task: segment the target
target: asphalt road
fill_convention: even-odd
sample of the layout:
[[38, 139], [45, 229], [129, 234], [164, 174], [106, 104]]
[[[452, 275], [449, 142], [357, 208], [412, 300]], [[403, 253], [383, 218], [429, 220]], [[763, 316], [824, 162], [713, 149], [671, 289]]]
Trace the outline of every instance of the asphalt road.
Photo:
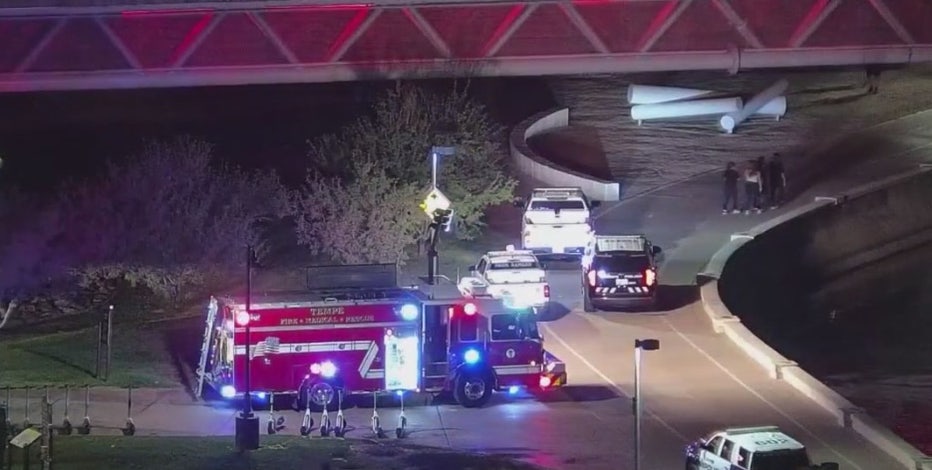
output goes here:
[[[546, 347], [567, 363], [570, 385], [539, 397], [498, 396], [484, 409], [464, 409], [452, 404], [427, 404], [427, 397], [410, 398], [406, 410], [412, 443], [508, 454], [551, 468], [596, 469], [633, 468], [633, 418], [631, 402], [633, 375], [633, 343], [636, 338], [659, 338], [662, 349], [645, 354], [642, 389], [645, 406], [642, 453], [643, 470], [666, 470], [683, 467], [683, 447], [690, 441], [718, 427], [749, 425], [778, 425], [806, 445], [816, 461], [836, 461], [846, 470], [883, 470], [900, 468], [894, 461], [855, 434], [836, 425], [834, 417], [785, 384], [772, 379], [725, 338], [715, 334], [696, 300], [695, 274], [731, 233], [742, 231], [785, 209], [753, 216], [719, 216], [719, 179], [709, 173], [603, 209], [596, 224], [601, 233], [645, 233], [665, 250], [660, 273], [663, 304], [657, 312], [588, 314], [580, 311], [580, 274], [572, 264], [555, 266], [548, 273], [556, 307], [543, 328]], [[884, 154], [862, 161], [835, 172], [830, 180], [807, 189], [792, 206], [914, 166], [917, 161], [929, 161], [932, 113], [923, 113], [862, 133], [859, 137], [886, 141]], [[139, 435], [233, 435], [235, 410], [224, 404], [196, 402], [187, 392], [176, 390], [135, 390], [132, 416]], [[119, 434], [127, 418], [126, 391], [98, 389], [92, 394], [89, 413], [94, 434]], [[347, 409], [351, 437], [370, 437], [371, 404]], [[72, 392], [69, 416], [77, 424], [84, 417], [83, 395]], [[26, 415], [22, 390], [14, 395], [11, 419], [20, 424]], [[396, 404], [381, 410], [382, 425], [391, 432], [400, 411]], [[298, 434], [301, 414], [290, 410], [281, 412], [288, 419], [282, 433]], [[54, 389], [55, 421], [61, 421], [64, 409], [62, 392]], [[28, 415], [31, 422], [39, 422], [35, 391]], [[262, 410], [263, 429], [268, 414]]]

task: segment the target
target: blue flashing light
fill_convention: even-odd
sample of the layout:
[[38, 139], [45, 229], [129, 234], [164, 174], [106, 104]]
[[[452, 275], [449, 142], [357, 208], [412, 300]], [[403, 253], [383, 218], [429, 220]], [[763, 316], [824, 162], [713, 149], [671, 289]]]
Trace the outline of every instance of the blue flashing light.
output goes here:
[[404, 390], [397, 390], [396, 393], [396, 395], [400, 397], [403, 396], [404, 392]]
[[509, 387], [508, 392], [510, 395], [514, 395], [518, 393], [521, 387], [514, 385]]
[[267, 397], [267, 396], [266, 392], [258, 392], [256, 395], [257, 399], [261, 401], [264, 401]]
[[335, 365], [331, 361], [326, 361], [320, 365], [320, 375], [325, 378], [331, 378], [335, 376], [337, 369]]
[[465, 352], [463, 356], [464, 360], [467, 364], [474, 364], [479, 361], [480, 355], [478, 351], [474, 349], [470, 349]]
[[419, 313], [419, 309], [417, 305], [411, 304], [405, 304], [400, 308], [400, 312], [401, 316], [404, 320], [409, 321], [416, 320]]
[[236, 393], [236, 388], [231, 385], [225, 385], [220, 388], [220, 393], [223, 398], [229, 399], [235, 397]]

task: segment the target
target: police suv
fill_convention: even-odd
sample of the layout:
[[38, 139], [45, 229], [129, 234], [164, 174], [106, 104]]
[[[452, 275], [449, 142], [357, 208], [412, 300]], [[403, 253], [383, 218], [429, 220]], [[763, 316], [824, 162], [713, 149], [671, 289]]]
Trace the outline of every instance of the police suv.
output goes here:
[[588, 313], [600, 309], [608, 309], [630, 307], [654, 307], [657, 299], [658, 271], [655, 259], [661, 252], [660, 247], [654, 246], [644, 235], [597, 235], [592, 237], [584, 252], [582, 259], [582, 277], [584, 309]]
[[782, 432], [777, 426], [755, 427], [734, 428], [713, 432], [705, 438], [690, 444], [686, 449], [686, 470], [804, 470], [809, 469], [838, 470], [838, 463], [824, 463], [820, 465], [813, 465], [805, 447], [799, 442]]
[[598, 201], [589, 201], [580, 188], [535, 188], [527, 200], [516, 200], [516, 205], [525, 209], [522, 221], [522, 248], [543, 257], [554, 256], [581, 255], [592, 233], [591, 218], [591, 210], [599, 205]]

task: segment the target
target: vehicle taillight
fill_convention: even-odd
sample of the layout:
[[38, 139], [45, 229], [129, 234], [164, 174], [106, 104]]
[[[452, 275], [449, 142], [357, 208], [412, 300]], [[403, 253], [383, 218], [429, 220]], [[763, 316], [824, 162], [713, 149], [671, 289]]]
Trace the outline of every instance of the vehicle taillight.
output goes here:
[[597, 274], [595, 270], [590, 270], [587, 275], [589, 282], [590, 286], [596, 287], [597, 283]]
[[648, 286], [653, 286], [656, 280], [656, 272], [651, 268], [646, 270], [644, 275], [645, 277], [645, 284]]
[[550, 286], [548, 285], [544, 285], [543, 292], [544, 297], [546, 298], [550, 298]]
[[540, 388], [546, 388], [550, 386], [551, 385], [551, 381], [550, 377], [546, 376], [541, 376], [539, 380], [539, 384]]
[[468, 315], [472, 315], [476, 314], [478, 309], [477, 308], [475, 304], [471, 303], [466, 303], [463, 308], [465, 314]]

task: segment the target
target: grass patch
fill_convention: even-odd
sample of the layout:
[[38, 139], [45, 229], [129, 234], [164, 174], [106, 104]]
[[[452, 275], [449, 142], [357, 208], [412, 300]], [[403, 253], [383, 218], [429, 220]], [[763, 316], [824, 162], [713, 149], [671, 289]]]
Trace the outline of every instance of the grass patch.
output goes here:
[[[449, 470], [466, 469], [530, 470], [538, 468], [505, 456], [491, 456], [468, 454], [441, 449], [426, 448], [399, 444], [395, 441], [376, 443], [368, 441], [300, 438], [295, 436], [262, 436], [261, 449], [241, 454], [234, 449], [233, 437], [157, 437], [70, 436], [55, 438], [52, 455], [56, 470], [96, 470], [104, 468], [116, 468], [130, 470], [194, 469], [204, 470], [272, 469], [295, 468], [314, 470], [326, 468], [334, 470], [341, 469], [373, 470], [380, 469], [439, 469]], [[31, 466], [38, 467], [38, 449], [32, 449]], [[13, 469], [21, 468], [22, 455], [16, 452]]]
[[99, 385], [149, 387], [173, 387], [179, 384], [179, 367], [182, 362], [191, 360], [191, 349], [197, 350], [203, 328], [199, 318], [158, 323], [146, 324], [120, 323], [113, 326], [112, 364], [108, 382], [102, 382], [94, 377], [98, 336], [96, 327], [70, 332], [58, 333], [0, 343], [0, 362], [3, 366], [3, 373], [0, 379], [0, 386], [16, 386]]

